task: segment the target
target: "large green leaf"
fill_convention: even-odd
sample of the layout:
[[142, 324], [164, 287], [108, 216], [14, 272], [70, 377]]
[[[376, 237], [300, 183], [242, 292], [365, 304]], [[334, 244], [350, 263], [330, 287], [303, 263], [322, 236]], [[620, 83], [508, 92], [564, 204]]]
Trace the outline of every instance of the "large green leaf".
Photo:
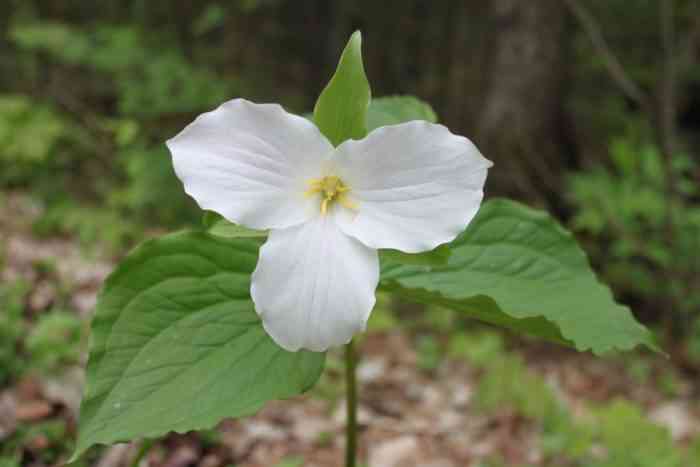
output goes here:
[[394, 263], [404, 265], [425, 266], [442, 266], [447, 264], [451, 254], [451, 250], [449, 244], [443, 244], [432, 250], [421, 253], [407, 253], [391, 249], [384, 249], [379, 251], [379, 258], [384, 268], [388, 264]]
[[652, 334], [636, 321], [626, 307], [616, 304], [608, 288], [598, 282], [588, 263], [587, 258], [572, 236], [560, 226], [547, 214], [507, 200], [496, 200], [485, 203], [469, 228], [451, 244], [452, 252], [447, 265], [418, 267], [387, 263], [383, 269], [382, 286], [385, 290], [395, 291], [420, 302], [441, 305], [465, 312], [469, 316], [528, 334], [572, 345], [581, 351], [590, 350], [598, 355], [614, 349], [627, 350], [641, 344], [656, 350]]
[[370, 87], [364, 69], [361, 51], [361, 35], [358, 30], [351, 37], [342, 54], [335, 73], [319, 97], [315, 105], [313, 119], [323, 134], [336, 146], [348, 139], [361, 139], [367, 134], [367, 111], [371, 97]]
[[369, 131], [382, 126], [397, 124], [415, 120], [424, 120], [433, 123], [437, 123], [437, 116], [430, 105], [412, 96], [387, 96], [389, 97], [373, 98], [370, 104], [367, 115], [367, 126]]
[[118, 442], [138, 437], [155, 437], [171, 431], [181, 432], [212, 427], [223, 418], [245, 415], [256, 411], [268, 400], [294, 396], [310, 388], [320, 375], [324, 364], [324, 354], [304, 351], [293, 353], [281, 349], [266, 334], [249, 298], [250, 275], [256, 264], [258, 243], [249, 239], [229, 239], [198, 232], [175, 234], [146, 242], [129, 255], [108, 279], [99, 300], [92, 328], [90, 356], [87, 371], [87, 389], [82, 403], [76, 456], [93, 444]]
[[241, 225], [232, 223], [228, 221], [219, 214], [212, 211], [205, 211], [202, 220], [203, 225], [205, 230], [209, 233], [216, 236], [231, 238], [253, 238], [263, 242], [268, 235], [268, 231], [262, 230], [250, 229]]

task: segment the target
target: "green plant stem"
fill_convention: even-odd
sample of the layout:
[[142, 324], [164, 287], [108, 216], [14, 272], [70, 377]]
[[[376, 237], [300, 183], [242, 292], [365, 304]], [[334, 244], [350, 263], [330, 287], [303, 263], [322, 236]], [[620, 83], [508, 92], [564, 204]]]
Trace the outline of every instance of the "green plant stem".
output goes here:
[[347, 344], [345, 349], [346, 371], [346, 396], [347, 404], [346, 427], [346, 467], [356, 467], [357, 433], [357, 409], [356, 356], [353, 341]]

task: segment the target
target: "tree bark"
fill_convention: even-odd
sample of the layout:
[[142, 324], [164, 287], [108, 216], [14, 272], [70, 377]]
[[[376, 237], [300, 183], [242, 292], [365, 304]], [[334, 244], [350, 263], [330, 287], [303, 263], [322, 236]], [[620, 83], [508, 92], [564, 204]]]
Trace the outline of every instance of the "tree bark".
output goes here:
[[546, 205], [557, 206], [558, 200], [550, 198], [560, 191], [559, 182], [566, 165], [563, 156], [563, 112], [561, 107], [566, 73], [566, 14], [563, 2], [556, 0], [521, 1], [517, 0], [493, 0], [491, 4], [491, 19], [494, 23], [489, 78], [477, 133], [479, 145], [485, 155], [494, 161], [498, 169], [491, 173], [490, 186], [500, 193], [520, 197], [525, 196]]

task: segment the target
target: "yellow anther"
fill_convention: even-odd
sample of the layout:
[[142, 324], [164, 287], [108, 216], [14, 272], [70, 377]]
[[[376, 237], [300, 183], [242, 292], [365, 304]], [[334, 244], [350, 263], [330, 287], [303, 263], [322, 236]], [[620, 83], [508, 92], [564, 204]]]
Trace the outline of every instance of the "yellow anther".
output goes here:
[[341, 193], [337, 198], [339, 203], [344, 207], [351, 210], [357, 210], [358, 206], [356, 202], [352, 201], [348, 196], [343, 193]]
[[305, 192], [305, 196], [311, 196], [323, 190], [322, 184], [320, 179], [312, 179], [308, 184], [308, 188]]
[[338, 201], [340, 205], [348, 209], [357, 210], [357, 204], [350, 199], [347, 194], [351, 189], [344, 184], [340, 178], [336, 176], [326, 176], [319, 179], [313, 179], [309, 180], [307, 189], [304, 196], [311, 196], [317, 194], [321, 195], [321, 201], [320, 210], [322, 215], [327, 214], [329, 207], [333, 201]]

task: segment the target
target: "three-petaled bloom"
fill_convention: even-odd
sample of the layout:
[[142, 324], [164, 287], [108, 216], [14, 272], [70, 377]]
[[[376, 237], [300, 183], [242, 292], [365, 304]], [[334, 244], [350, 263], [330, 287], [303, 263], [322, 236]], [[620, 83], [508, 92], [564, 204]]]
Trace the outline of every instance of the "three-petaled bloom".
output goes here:
[[240, 99], [228, 101], [215, 110], [201, 115], [168, 143], [173, 159], [174, 167], [187, 192], [204, 209], [215, 211], [230, 221], [254, 229], [270, 229], [269, 237], [260, 250], [258, 264], [252, 276], [251, 295], [266, 332], [282, 347], [293, 352], [302, 348], [317, 351], [349, 342], [355, 333], [364, 330], [374, 304], [379, 275], [378, 249], [389, 248], [409, 253], [425, 252], [454, 239], [475, 216], [483, 197], [483, 188], [490, 163], [467, 138], [454, 135], [442, 125], [416, 121], [378, 128], [361, 140], [348, 140], [335, 148], [309, 120], [290, 114], [277, 104], [256, 104]]

